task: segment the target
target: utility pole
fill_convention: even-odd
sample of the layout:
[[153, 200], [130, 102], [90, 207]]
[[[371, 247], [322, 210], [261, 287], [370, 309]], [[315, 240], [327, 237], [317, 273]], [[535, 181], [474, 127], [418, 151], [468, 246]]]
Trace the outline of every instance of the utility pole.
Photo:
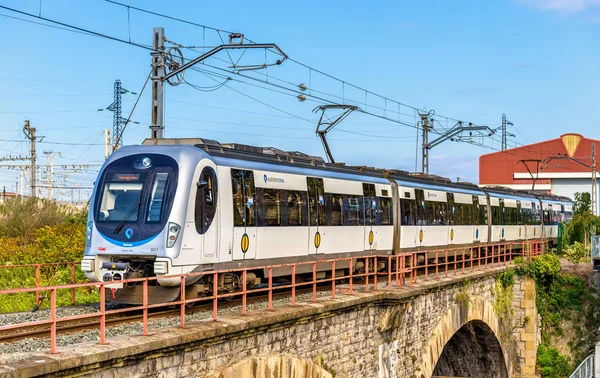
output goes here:
[[30, 156], [31, 166], [30, 170], [31, 178], [31, 197], [36, 199], [36, 150], [35, 143], [38, 138], [40, 138], [36, 136], [36, 128], [31, 127], [29, 120], [25, 120], [23, 131], [25, 135], [30, 141]]
[[111, 140], [110, 129], [105, 129], [104, 132], [104, 137], [105, 153], [104, 155], [105, 161], [111, 153], [112, 151]]
[[591, 194], [592, 200], [592, 211], [594, 215], [598, 215], [598, 211], [597, 198], [598, 200], [596, 177], [597, 173], [596, 160], [596, 154], [595, 143], [592, 143], [592, 163], [591, 167], [592, 171], [592, 190]]
[[165, 49], [164, 46], [164, 28], [160, 27], [156, 27], [153, 31], [153, 52], [151, 53], [152, 59], [152, 73], [151, 77], [152, 81], [152, 101], [151, 124], [151, 139], [162, 139], [164, 127], [163, 122], [164, 118], [163, 115], [164, 103], [163, 105], [164, 95], [163, 89], [164, 83], [162, 78], [164, 75], [164, 58], [163, 54]]
[[428, 151], [429, 149], [425, 147], [429, 144], [428, 139], [429, 131], [433, 128], [433, 124], [434, 123], [430, 122], [429, 113], [425, 114], [419, 113], [420, 118], [421, 116], [421, 126], [423, 130], [422, 135], [422, 169], [421, 174], [428, 174], [429, 159], [428, 158]]
[[55, 169], [54, 162], [54, 156], [59, 155], [60, 157], [60, 152], [56, 152], [49, 150], [44, 150], [43, 152], [46, 156], [45, 178], [44, 183], [46, 186], [46, 197], [51, 200], [54, 199], [54, 167]]
[[222, 50], [239, 49], [264, 49], [279, 54], [282, 58], [271, 64], [266, 63], [258, 65], [241, 66], [232, 60], [232, 64], [229, 68], [237, 71], [262, 69], [274, 65], [280, 65], [288, 56], [274, 43], [261, 44], [257, 43], [244, 43], [244, 35], [240, 33], [229, 33], [229, 43], [220, 45], [185, 63], [183, 55], [180, 48], [176, 46], [165, 49], [165, 37], [164, 28], [156, 26], [153, 30], [152, 70], [151, 75], [152, 84], [151, 135], [151, 139], [162, 139], [164, 131], [164, 82], [166, 81], [173, 86], [179, 85], [183, 80], [185, 70], [201, 62]]
[[504, 113], [502, 116], [502, 150], [506, 150], [507, 148], [506, 129], [506, 116]]
[[107, 109], [113, 111], [113, 132], [114, 140], [113, 144], [115, 149], [123, 146], [122, 138], [117, 139], [120, 134], [121, 136], [122, 128], [122, 124], [121, 115], [122, 111], [121, 106], [121, 95], [127, 92], [122, 88], [120, 80], [116, 80], [114, 84], [114, 101], [112, 105]]

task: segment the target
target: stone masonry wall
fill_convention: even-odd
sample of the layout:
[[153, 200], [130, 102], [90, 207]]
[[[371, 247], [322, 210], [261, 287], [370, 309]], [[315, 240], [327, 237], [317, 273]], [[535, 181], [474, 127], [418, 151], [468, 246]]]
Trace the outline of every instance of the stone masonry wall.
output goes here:
[[[23, 363], [19, 366], [0, 366], [0, 373], [33, 375], [40, 374], [56, 375], [71, 374], [90, 377], [202, 377], [227, 378], [240, 375], [240, 369], [246, 369], [245, 377], [309, 378], [318, 377], [368, 377], [379, 378], [384, 370], [390, 371], [388, 377], [430, 377], [444, 345], [435, 345], [445, 338], [449, 338], [468, 320], [479, 319], [489, 324], [492, 330], [499, 329], [499, 322], [489, 310], [494, 302], [493, 289], [495, 282], [495, 276], [480, 272], [466, 281], [464, 276], [437, 281], [421, 282], [416, 287], [339, 296], [335, 299], [316, 303], [301, 303], [294, 307], [277, 308], [272, 312], [256, 312], [244, 317], [231, 317], [215, 322], [186, 323], [186, 328], [158, 331], [152, 336], [109, 340], [110, 345], [88, 345], [84, 348], [63, 348], [58, 356], [45, 355], [45, 364]], [[509, 373], [520, 372], [520, 364], [528, 361], [529, 355], [509, 348], [501, 341]], [[517, 329], [515, 343], [519, 351], [529, 351], [529, 333], [533, 328], [526, 324], [523, 330]], [[530, 297], [521, 295], [520, 280], [515, 287], [515, 300], [528, 301]], [[446, 323], [451, 327], [461, 326], [453, 330], [444, 328], [443, 320], [449, 317], [455, 320]], [[526, 308], [519, 317], [529, 313]]]

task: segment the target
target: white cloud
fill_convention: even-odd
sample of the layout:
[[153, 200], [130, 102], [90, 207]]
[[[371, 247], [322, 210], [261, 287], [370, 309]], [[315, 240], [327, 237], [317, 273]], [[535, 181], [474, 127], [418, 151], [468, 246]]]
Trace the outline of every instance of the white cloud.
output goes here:
[[596, 8], [600, 8], [600, 0], [517, 0], [517, 2], [531, 6], [537, 8], [545, 10], [557, 11], [571, 13], [575, 13], [584, 11]]

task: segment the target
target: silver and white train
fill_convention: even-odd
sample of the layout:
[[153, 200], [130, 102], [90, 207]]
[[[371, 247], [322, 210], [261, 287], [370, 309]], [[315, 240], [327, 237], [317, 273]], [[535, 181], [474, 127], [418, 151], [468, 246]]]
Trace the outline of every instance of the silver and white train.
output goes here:
[[[249, 286], [263, 283], [267, 273], [261, 267], [266, 265], [376, 254], [394, 254], [406, 251], [422, 251], [419, 262], [428, 258], [424, 251], [447, 246], [484, 246], [492, 243], [546, 238], [550, 242], [556, 242], [558, 223], [572, 217], [572, 203], [567, 197], [541, 196], [499, 188], [480, 188], [472, 184], [454, 183], [436, 176], [418, 177], [405, 172], [325, 163], [321, 158], [269, 148], [220, 143], [201, 139], [146, 140], [141, 146], [130, 146], [119, 149], [108, 158], [99, 174], [90, 205], [85, 254], [80, 266], [90, 280], [107, 282], [117, 288], [115, 302], [140, 303], [141, 287], [118, 284], [123, 279], [181, 274], [206, 271], [257, 267], [246, 275]], [[180, 278], [162, 277], [149, 289], [152, 302], [174, 300], [179, 296]], [[198, 275], [187, 280], [186, 298], [209, 294], [213, 288], [212, 275]], [[241, 277], [233, 273], [219, 275], [219, 291], [236, 291], [241, 285]], [[325, 277], [332, 265], [323, 263], [323, 270], [319, 264], [319, 277]], [[354, 267], [342, 266], [338, 268], [360, 270], [363, 265], [358, 258]], [[273, 269], [274, 277], [290, 274], [284, 269]], [[305, 265], [307, 272], [298, 267], [297, 274], [312, 272], [311, 265]]]

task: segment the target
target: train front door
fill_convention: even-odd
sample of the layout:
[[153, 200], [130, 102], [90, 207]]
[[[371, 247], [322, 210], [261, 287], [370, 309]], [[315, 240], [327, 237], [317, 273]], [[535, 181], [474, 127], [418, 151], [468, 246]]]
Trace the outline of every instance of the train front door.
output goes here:
[[325, 253], [326, 235], [325, 233], [326, 219], [324, 189], [323, 179], [317, 178], [307, 177], [308, 202], [310, 215], [309, 222], [309, 254]]
[[254, 174], [252, 171], [233, 169], [231, 171], [233, 196], [234, 202], [234, 227], [232, 248], [233, 252], [233, 260], [244, 260], [256, 258], [257, 234], [256, 230], [257, 224], [255, 195]]

